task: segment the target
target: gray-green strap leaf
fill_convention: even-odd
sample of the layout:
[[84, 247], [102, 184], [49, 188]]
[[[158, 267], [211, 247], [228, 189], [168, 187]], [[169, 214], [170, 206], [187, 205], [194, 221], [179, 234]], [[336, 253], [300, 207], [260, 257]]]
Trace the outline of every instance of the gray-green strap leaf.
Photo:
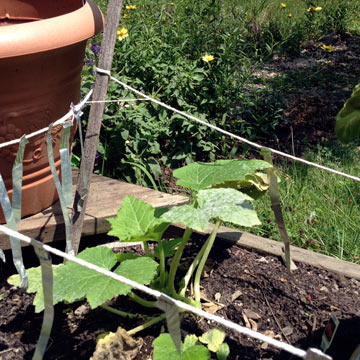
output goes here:
[[16, 158], [13, 166], [12, 173], [12, 185], [13, 189], [12, 202], [12, 208], [16, 223], [18, 224], [21, 219], [22, 197], [22, 189], [23, 167], [23, 162], [25, 147], [29, 143], [24, 134], [19, 142], [19, 146]]
[[59, 197], [61, 209], [63, 214], [65, 224], [66, 240], [66, 250], [68, 254], [75, 255], [72, 242], [71, 229], [71, 224], [68, 210], [66, 205], [66, 201], [64, 195], [61, 183], [57, 174], [54, 159], [52, 141], [52, 134], [53, 124], [50, 124], [47, 134], [47, 141], [48, 159], [51, 171]]
[[[29, 142], [24, 135], [20, 140], [17, 154], [12, 171], [13, 193], [13, 204], [12, 206], [3, 180], [0, 173], [0, 201], [7, 225], [11, 230], [17, 231], [17, 225], [21, 218], [21, 203], [23, 168], [23, 158], [26, 144]], [[14, 264], [21, 279], [21, 288], [25, 290], [28, 286], [28, 280], [23, 262], [21, 246], [20, 240], [10, 237], [10, 242]]]
[[[84, 157], [84, 145], [83, 138], [81, 121], [81, 117], [83, 113], [81, 110], [77, 110], [73, 103], [70, 106], [73, 111], [75, 119], [76, 119], [78, 126], [79, 137], [80, 141], [81, 153], [81, 161], [83, 161]], [[83, 184], [83, 194], [80, 199], [78, 203], [78, 209], [77, 209], [80, 213], [82, 210], [84, 201], [88, 194], [87, 176], [86, 175], [85, 167], [81, 166], [80, 168], [82, 172]]]
[[34, 248], [35, 252], [38, 257], [40, 261], [42, 276], [42, 283], [44, 298], [44, 312], [43, 321], [39, 338], [33, 357], [33, 360], [42, 360], [43, 357], [46, 350], [51, 331], [54, 318], [53, 295], [53, 275], [51, 258], [47, 251], [44, 250], [42, 243], [34, 239], [31, 239], [31, 243]]
[[69, 144], [70, 138], [71, 128], [73, 125], [73, 121], [68, 121], [63, 123], [63, 127], [62, 134], [60, 141], [60, 152], [61, 166], [62, 184], [62, 188], [65, 200], [66, 206], [71, 208], [72, 204], [72, 172], [71, 165], [70, 148]]
[[[274, 213], [276, 222], [282, 239], [284, 244], [284, 254], [283, 256], [287, 267], [290, 272], [297, 269], [296, 264], [291, 260], [290, 245], [290, 241], [286, 229], [281, 207], [279, 190], [278, 189], [278, 180], [273, 167], [266, 169], [270, 182], [269, 191], [271, 202], [271, 207]], [[272, 159], [272, 155], [271, 151], [267, 148], [262, 148], [261, 153], [264, 157], [264, 160], [268, 162], [273, 165]]]
[[181, 338], [180, 327], [179, 310], [172, 298], [164, 294], [161, 294], [157, 301], [157, 307], [165, 312], [168, 330], [179, 354], [181, 357]]

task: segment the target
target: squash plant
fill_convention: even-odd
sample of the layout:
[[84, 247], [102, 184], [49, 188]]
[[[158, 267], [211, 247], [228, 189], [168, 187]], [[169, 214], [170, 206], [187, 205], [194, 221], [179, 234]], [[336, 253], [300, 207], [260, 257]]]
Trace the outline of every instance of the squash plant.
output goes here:
[[[104, 247], [88, 248], [78, 254], [78, 257], [92, 263], [144, 285], [148, 285], [173, 297], [200, 308], [200, 279], [207, 259], [219, 228], [223, 221], [247, 227], [261, 224], [251, 203], [268, 189], [266, 177], [261, 171], [271, 168], [270, 163], [260, 160], [220, 160], [212, 163], [194, 163], [174, 171], [174, 176], [178, 179], [177, 184], [189, 189], [192, 195], [190, 204], [174, 207], [170, 209], [155, 209], [150, 205], [132, 196], [126, 196], [116, 217], [108, 219], [112, 228], [109, 233], [124, 242], [144, 242], [146, 252], [145, 256], [129, 253], [114, 254], [111, 249]], [[70, 303], [86, 298], [92, 309], [101, 306], [119, 315], [134, 317], [138, 314], [130, 314], [110, 307], [104, 303], [119, 295], [126, 295], [135, 301], [146, 307], [156, 307], [156, 302], [143, 298], [133, 291], [131, 286], [123, 284], [89, 269], [69, 261], [64, 264], [53, 266], [54, 279], [53, 290], [53, 304], [63, 301]], [[215, 222], [212, 232], [196, 256], [178, 285], [175, 280], [184, 248], [189, 241], [193, 231], [204, 231], [210, 226], [212, 221]], [[34, 303], [36, 312], [41, 312], [44, 308], [40, 268], [28, 269], [29, 285], [27, 291], [31, 293], [36, 292]], [[163, 239], [164, 232], [172, 223], [182, 223], [185, 227], [183, 238], [172, 240]], [[163, 314], [128, 332], [132, 334], [164, 319]], [[18, 274], [8, 278], [8, 283], [19, 286], [20, 282]], [[154, 252], [149, 251], [148, 242], [153, 242], [157, 245]], [[194, 293], [189, 295], [187, 291], [191, 283]]]
[[344, 143], [348, 143], [355, 138], [360, 136], [360, 84], [355, 86], [355, 87], [350, 98], [346, 102], [343, 107], [339, 112], [336, 118], [336, 124], [335, 131], [337, 136], [340, 141]]

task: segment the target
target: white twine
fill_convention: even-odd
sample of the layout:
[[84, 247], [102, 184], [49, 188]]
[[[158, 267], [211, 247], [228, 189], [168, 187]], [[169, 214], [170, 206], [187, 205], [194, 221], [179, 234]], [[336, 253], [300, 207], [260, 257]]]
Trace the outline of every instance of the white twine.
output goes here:
[[[241, 334], [252, 337], [261, 341], [266, 342], [280, 349], [302, 358], [306, 358], [307, 352], [297, 348], [291, 345], [266, 336], [262, 334], [224, 319], [218, 316], [211, 314], [175, 299], [171, 299], [172, 303], [179, 308], [186, 310], [222, 325]], [[121, 276], [69, 254], [63, 252], [44, 244], [43, 245], [44, 250], [90, 269], [142, 291], [147, 294], [152, 296], [158, 299], [162, 296], [168, 297], [169, 296]], [[14, 237], [31, 245], [31, 238], [20, 233], [12, 230], [0, 224], [0, 230], [9, 236]]]
[[[69, 110], [66, 114], [52, 124], [55, 126], [62, 124], [66, 122], [73, 122], [74, 114], [74, 111], [76, 112], [81, 111], [86, 105], [93, 92], [92, 88], [86, 95], [82, 101], [74, 107], [74, 110]], [[45, 127], [32, 133], [25, 135], [26, 139], [29, 139], [37, 135], [44, 133], [48, 131], [49, 127]], [[0, 144], [0, 148], [1, 148], [19, 143], [21, 138], [19, 138], [3, 143]], [[73, 117], [69, 120], [68, 120], [70, 116]]]
[[129, 102], [145, 101], [149, 101], [149, 99], [144, 99], [136, 98], [138, 99], [130, 98], [129, 99], [125, 99], [109, 100], [99, 100], [89, 101], [85, 102], [88, 104], [97, 103], [112, 103]]
[[215, 130], [238, 140], [258, 149], [266, 148], [272, 152], [279, 155], [320, 169], [326, 171], [360, 182], [360, 177], [355, 176], [327, 167], [294, 156], [271, 148], [265, 147], [259, 144], [250, 141], [244, 138], [222, 129], [216, 126], [209, 123], [170, 106], [143, 93], [120, 81], [111, 75], [110, 71], [99, 68], [97, 68], [97, 72], [107, 75], [114, 81], [121, 85], [125, 88], [161, 106], [179, 114], [185, 117]]

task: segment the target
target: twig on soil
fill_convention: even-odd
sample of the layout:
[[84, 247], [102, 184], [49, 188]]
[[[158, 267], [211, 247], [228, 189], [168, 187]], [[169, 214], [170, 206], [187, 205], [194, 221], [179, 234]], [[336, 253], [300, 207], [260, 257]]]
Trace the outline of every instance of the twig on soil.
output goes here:
[[12, 348], [8, 348], [10, 349], [6, 349], [2, 351], [0, 351], [0, 355], [4, 354], [5, 353], [16, 349]]
[[[291, 344], [288, 338], [284, 332], [277, 318], [274, 313], [270, 304], [265, 294], [265, 293], [259, 284], [255, 283], [256, 287], [257, 285], [258, 287], [262, 293], [266, 302], [275, 321], [281, 332], [283, 336], [289, 345], [290, 344]], [[256, 279], [258, 278], [254, 275], [250, 273], [248, 273], [248, 274]]]

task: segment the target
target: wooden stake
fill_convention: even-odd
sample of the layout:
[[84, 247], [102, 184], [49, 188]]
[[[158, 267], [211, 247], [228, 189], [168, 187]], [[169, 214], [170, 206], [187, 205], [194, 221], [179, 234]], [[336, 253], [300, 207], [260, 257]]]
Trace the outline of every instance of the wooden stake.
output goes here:
[[[86, 187], [90, 191], [91, 178], [93, 171], [99, 137], [101, 126], [105, 103], [94, 103], [91, 107], [84, 144], [84, 152], [80, 168], [80, 174], [78, 178], [73, 208], [72, 229], [72, 238], [75, 254], [79, 253], [78, 252], [88, 197], [85, 196], [81, 211], [79, 210], [79, 202], [84, 195]], [[123, 0], [109, 0], [109, 4], [107, 9], [106, 24], [104, 31], [101, 45], [101, 49], [98, 67], [105, 70], [111, 70], [112, 62], [117, 35], [118, 28], [121, 15], [122, 4]], [[107, 91], [109, 79], [107, 75], [103, 74], [97, 73], [95, 83], [92, 99], [96, 101], [105, 100]], [[86, 184], [84, 184], [84, 172], [85, 176]]]

